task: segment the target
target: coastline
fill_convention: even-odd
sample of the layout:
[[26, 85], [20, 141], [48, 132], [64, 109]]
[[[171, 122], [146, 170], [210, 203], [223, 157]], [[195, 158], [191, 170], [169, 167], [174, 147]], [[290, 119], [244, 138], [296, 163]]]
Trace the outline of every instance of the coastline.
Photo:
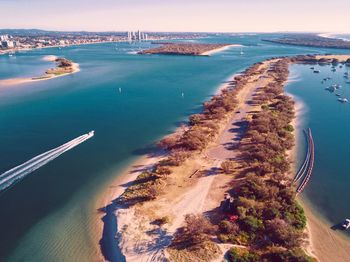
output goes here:
[[[306, 196], [301, 195], [297, 200], [302, 206], [305, 212], [307, 219], [306, 231], [308, 235], [306, 250], [308, 254], [314, 257], [319, 261], [347, 262], [346, 257], [350, 257], [350, 243], [349, 238], [331, 229], [332, 226], [323, 215], [319, 213]], [[300, 145], [302, 137], [299, 135], [302, 127], [303, 129], [303, 122], [307, 113], [307, 107], [300, 98], [297, 97], [288, 92], [285, 93], [291, 97], [295, 103], [295, 117], [292, 123], [294, 130], [296, 144], [293, 149], [290, 155], [293, 165], [292, 167], [296, 172], [297, 168], [297, 160], [298, 146]], [[287, 82], [286, 85], [293, 80]]]
[[337, 39], [345, 41], [350, 41], [350, 39], [341, 37], [337, 37], [337, 34], [329, 33], [320, 33], [322, 34], [318, 34], [318, 36], [326, 38], [335, 39]]
[[[191, 213], [200, 214], [215, 209], [222, 199], [227, 191], [232, 177], [223, 173], [208, 175], [204, 175], [206, 172], [213, 173], [212, 168], [219, 168], [221, 163], [224, 159], [210, 157], [207, 153], [212, 150], [227, 151], [227, 148], [222, 147], [221, 134], [226, 133], [226, 128], [230, 129], [231, 125], [241, 120], [242, 114], [235, 114], [233, 111], [229, 118], [220, 124], [218, 137], [208, 145], [207, 149], [191, 158], [190, 162], [180, 167], [168, 184], [167, 192], [155, 201], [144, 202], [143, 206], [134, 206], [127, 208], [122, 208], [115, 210], [118, 232], [115, 237], [119, 240], [119, 249], [128, 261], [138, 261], [145, 259], [155, 258], [161, 260], [169, 257], [168, 246], [171, 242], [172, 237], [175, 232], [182, 224], [185, 215]], [[252, 108], [245, 102], [251, 100], [252, 96], [261, 85], [270, 81], [253, 74], [254, 75], [250, 75], [252, 82], [247, 84], [246, 88], [238, 89], [240, 93], [237, 106], [240, 110], [249, 112]], [[151, 236], [143, 233], [153, 231], [159, 231], [158, 226], [149, 222], [161, 217], [170, 215], [170, 224], [162, 228], [161, 232]], [[253, 64], [259, 68], [267, 70], [270, 63], [276, 62], [276, 60], [268, 60], [261, 63]], [[221, 90], [225, 87], [230, 88], [230, 81], [225, 81], [228, 82], [217, 86]], [[192, 177], [198, 170], [204, 174]], [[237, 150], [234, 150], [231, 154], [238, 156]], [[226, 245], [225, 253], [232, 245]], [[225, 158], [226, 152], [219, 153]], [[159, 239], [156, 237], [159, 233]], [[219, 247], [226, 244], [220, 244]], [[240, 134], [236, 134], [237, 138]]]
[[242, 45], [238, 44], [232, 44], [230, 45], [229, 45], [219, 48], [204, 52], [199, 55], [202, 56], [210, 56], [214, 54], [228, 49], [234, 47], [242, 47]]
[[13, 53], [25, 51], [29, 51], [36, 50], [52, 48], [61, 48], [73, 46], [88, 45], [95, 44], [108, 43], [112, 43], [127, 42], [127, 40], [122, 40], [124, 41], [104, 41], [87, 43], [73, 44], [58, 45], [48, 46], [38, 47], [34, 47], [28, 48], [30, 47], [22, 48], [17, 48], [13, 49], [3, 50], [0, 51], [0, 55], [5, 55], [9, 53]]
[[[343, 259], [350, 256], [350, 243], [343, 237], [337, 234], [332, 234], [327, 224], [315, 212], [306, 202], [304, 197], [296, 199], [304, 208], [307, 219], [307, 225], [306, 229], [308, 233], [307, 240], [308, 244], [305, 248], [308, 254], [316, 258], [320, 261], [333, 261], [338, 262], [347, 261]], [[145, 156], [135, 162], [127, 168], [128, 172], [122, 172], [122, 175], [117, 177], [111, 184], [119, 183], [116, 190], [110, 194], [104, 193], [104, 199], [110, 202], [122, 194], [126, 187], [121, 187], [122, 185], [131, 181], [141, 172], [131, 172], [134, 167], [139, 165], [151, 167], [152, 165], [156, 164], [159, 159], [148, 158]], [[296, 169], [297, 144], [300, 139], [298, 132], [302, 125], [302, 116], [306, 110], [306, 106], [296, 97], [286, 92], [295, 102], [295, 117], [292, 122], [296, 144], [288, 153], [293, 165], [293, 168]], [[134, 208], [115, 212], [118, 222], [118, 232], [124, 229], [124, 226], [129, 224], [135, 213], [140, 211]], [[138, 261], [137, 258], [153, 255], [149, 252], [145, 254], [137, 254], [131, 250], [133, 245], [123, 240], [119, 246], [123, 253], [128, 259], [128, 261]], [[230, 86], [230, 80], [238, 73], [234, 73], [224, 82], [217, 87], [216, 95], [222, 90]], [[190, 196], [193, 191], [198, 193], [198, 188], [201, 189], [200, 185], [201, 181], [197, 180], [192, 186]], [[164, 198], [158, 204], [160, 209], [164, 207]], [[155, 252], [161, 252], [162, 256], [166, 256], [166, 251], [160, 249]], [[218, 188], [211, 180], [209, 188], [213, 187]], [[136, 239], [141, 243], [144, 239]], [[102, 232], [103, 225], [98, 229]], [[137, 230], [133, 228], [133, 234]], [[133, 220], [135, 225], [138, 222]], [[292, 80], [287, 81], [285, 85]], [[178, 202], [182, 202], [181, 198]], [[175, 227], [172, 224], [171, 228]]]
[[[130, 183], [135, 180], [140, 173], [144, 170], [150, 168], [161, 159], [164, 155], [159, 151], [154, 151], [149, 154], [141, 156], [134, 160], [125, 168], [120, 171], [118, 171], [118, 175], [108, 183], [108, 189], [103, 189], [100, 194], [96, 198], [94, 204], [96, 210], [102, 210], [102, 212], [98, 212], [96, 215], [97, 220], [94, 224], [92, 229], [93, 235], [99, 237], [99, 242], [95, 241], [96, 243], [96, 249], [99, 255], [98, 261], [104, 261], [108, 260], [108, 255], [106, 254], [105, 247], [102, 246], [104, 228], [105, 226], [103, 218], [107, 215], [107, 207], [112, 205], [113, 214], [117, 219], [117, 215], [115, 213], [119, 206], [113, 202], [122, 195]], [[116, 234], [115, 238], [116, 240], [117, 236]], [[116, 230], [119, 231], [119, 228]], [[118, 246], [115, 248], [119, 248]]]
[[[116, 175], [108, 184], [108, 190], [102, 190], [100, 195], [96, 199], [95, 204], [96, 210], [114, 203], [112, 202], [122, 195], [130, 183], [135, 180], [140, 173], [145, 169], [148, 169], [154, 166], [161, 158], [165, 158], [168, 154], [158, 149], [140, 157], [130, 163], [126, 168], [119, 172], [120, 175]], [[239, 75], [241, 73], [234, 72], [227, 77], [223, 82], [217, 85], [212, 95], [218, 95], [223, 89], [229, 88], [235, 76]], [[93, 228], [93, 235], [99, 236], [100, 239], [103, 234], [104, 227], [103, 218], [104, 214], [99, 213], [97, 221]], [[120, 224], [128, 223], [116, 209], [114, 213], [118, 223], [117, 232], [121, 230]], [[106, 259], [100, 243], [101, 239], [96, 243], [96, 247], [99, 251], [99, 260], [105, 261]], [[176, 128], [170, 134], [181, 132], [187, 127], [180, 126]], [[122, 252], [123, 247], [119, 245], [117, 248], [121, 250], [122, 254], [127, 255]], [[137, 262], [137, 257], [129, 260], [127, 261], [133, 261]], [[127, 243], [122, 243], [122, 245], [127, 246]], [[117, 239], [119, 234], [117, 233], [116, 238]], [[152, 155], [156, 155], [156, 157], [152, 157]]]
[[[7, 86], [17, 85], [34, 82], [44, 81], [68, 75], [74, 74], [80, 71], [80, 65], [77, 63], [72, 62], [71, 69], [73, 70], [70, 72], [59, 74], [53, 74], [47, 73], [45, 72], [42, 76], [38, 77], [19, 77], [7, 79], [0, 79], [0, 85]], [[51, 62], [55, 62], [55, 59], [57, 59], [57, 57], [52, 55], [47, 55], [49, 56], [45, 56], [42, 60]]]
[[307, 249], [310, 254], [316, 257], [319, 261], [324, 262], [330, 261], [339, 262], [347, 262], [350, 255], [350, 243], [349, 238], [340, 233], [336, 232], [335, 230], [331, 229], [332, 225], [328, 222], [324, 216], [318, 212], [312, 204], [305, 196], [301, 196], [298, 200], [302, 206], [305, 212], [307, 219], [307, 230], [309, 237], [309, 241]]

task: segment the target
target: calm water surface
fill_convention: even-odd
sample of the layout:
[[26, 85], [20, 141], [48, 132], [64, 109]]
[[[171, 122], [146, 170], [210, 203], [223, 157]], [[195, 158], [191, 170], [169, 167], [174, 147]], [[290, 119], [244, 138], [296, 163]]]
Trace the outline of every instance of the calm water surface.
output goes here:
[[[232, 48], [209, 57], [143, 56], [132, 54], [139, 49], [150, 47], [149, 43], [129, 45], [125, 43], [111, 44], [101, 44], [38, 50], [20, 53], [12, 57], [0, 56], [0, 79], [38, 75], [53, 64], [41, 60], [46, 55], [63, 56], [80, 64], [82, 72], [60, 78], [18, 86], [0, 87], [0, 173], [33, 157], [91, 130], [95, 130], [95, 137], [61, 156], [28, 176], [7, 191], [0, 193], [0, 261], [91, 261], [96, 254], [94, 247], [101, 237], [92, 235], [91, 226], [97, 211], [94, 205], [99, 194], [108, 188], [110, 181], [118, 175], [120, 171], [145, 152], [158, 139], [171, 131], [190, 114], [199, 110], [202, 102], [210, 97], [219, 85], [229, 76], [244, 69], [253, 63], [273, 56], [320, 52], [325, 53], [330, 50], [272, 44], [260, 41], [268, 35], [232, 35], [225, 37], [214, 37], [198, 40], [204, 42], [240, 43], [244, 45], [244, 55], [240, 56], [240, 48]], [[333, 96], [323, 90], [318, 77], [315, 86], [309, 85], [299, 89], [290, 87], [292, 91], [304, 99], [305, 92], [305, 103], [310, 103], [310, 109], [318, 105], [330, 117], [325, 129], [320, 126], [317, 113], [310, 115], [310, 125], [315, 131], [317, 146], [316, 178], [312, 180], [307, 193], [313, 199], [319, 198], [317, 204], [328, 210], [327, 214], [338, 214], [330, 219], [335, 219], [345, 216], [346, 200], [338, 206], [333, 205], [336, 197], [343, 197], [346, 190], [346, 183], [339, 183], [339, 179], [347, 179], [345, 164], [348, 123], [347, 119], [348, 105], [340, 105]], [[324, 175], [319, 174], [322, 147], [326, 150], [323, 161], [329, 163], [328, 172], [323, 168]], [[122, 261], [121, 257], [111, 248], [111, 261]], [[344, 155], [338, 155], [339, 150], [344, 150]]]
[[[344, 72], [350, 72], [350, 67], [337, 68], [336, 72], [331, 72], [331, 66], [315, 66], [315, 69], [320, 70], [320, 74], [314, 74], [309, 65], [293, 65], [291, 68], [292, 75], [296, 76], [295, 81], [289, 84], [286, 89], [290, 93], [297, 97], [304, 105], [305, 109], [302, 117], [303, 119], [302, 124], [303, 128], [311, 127], [315, 143], [315, 162], [313, 175], [305, 191], [304, 196], [312, 203], [314, 208], [321, 214], [325, 216], [331, 225], [337, 224], [346, 218], [350, 217], [350, 207], [348, 201], [350, 197], [350, 179], [348, 165], [349, 157], [347, 152], [350, 147], [350, 141], [349, 137], [350, 131], [350, 104], [337, 101], [338, 97], [334, 94], [339, 94], [343, 97], [350, 98], [350, 85], [344, 77]], [[340, 89], [332, 93], [324, 89], [333, 84], [339, 84], [343, 86]], [[299, 145], [299, 162], [304, 157], [305, 145]], [[332, 79], [322, 84], [321, 80], [327, 77], [331, 77]], [[302, 130], [299, 130], [299, 137], [303, 137]], [[300, 139], [302, 144], [305, 141]]]

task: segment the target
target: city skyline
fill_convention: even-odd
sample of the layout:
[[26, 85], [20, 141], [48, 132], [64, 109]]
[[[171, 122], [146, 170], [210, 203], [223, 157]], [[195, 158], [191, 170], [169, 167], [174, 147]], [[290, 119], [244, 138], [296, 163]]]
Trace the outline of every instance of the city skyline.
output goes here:
[[[305, 1], [297, 0], [293, 1], [289, 0], [281, 2], [274, 0], [264, 1], [252, 0], [248, 2], [221, 0], [213, 2], [208, 0], [201, 1], [195, 0], [190, 2], [181, 0], [175, 2], [155, 0], [136, 0], [131, 3], [125, 0], [112, 1], [106, 0], [102, 3], [96, 3], [91, 0], [84, 1], [80, 0], [73, 1], [63, 0], [59, 4], [40, 0], [34, 0], [29, 3], [23, 0], [0, 0], [0, 15], [3, 19], [0, 23], [0, 28], [22, 28], [26, 29], [35, 28], [47, 30], [72, 31], [135, 31], [139, 29], [143, 31], [174, 32], [278, 32], [282, 31], [301, 32], [331, 32], [344, 33], [349, 32], [350, 23], [346, 19], [348, 3], [346, 0], [322, 1]], [[16, 14], [16, 19], [13, 19], [13, 14]], [[330, 12], [333, 8], [336, 12]]]

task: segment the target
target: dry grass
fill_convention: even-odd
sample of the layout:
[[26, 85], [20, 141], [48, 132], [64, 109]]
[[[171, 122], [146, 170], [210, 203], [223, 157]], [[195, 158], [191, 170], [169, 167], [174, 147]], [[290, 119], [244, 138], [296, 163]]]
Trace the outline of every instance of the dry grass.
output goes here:
[[222, 255], [221, 249], [217, 245], [210, 241], [205, 242], [198, 245], [192, 246], [187, 248], [183, 248], [169, 247], [167, 250], [169, 257], [170, 261], [183, 262], [205, 262], [212, 261], [219, 257], [221, 255]]

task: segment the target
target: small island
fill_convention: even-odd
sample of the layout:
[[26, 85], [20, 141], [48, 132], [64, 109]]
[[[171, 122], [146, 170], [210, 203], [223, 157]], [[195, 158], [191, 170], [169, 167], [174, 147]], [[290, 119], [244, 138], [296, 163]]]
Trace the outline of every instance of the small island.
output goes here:
[[141, 51], [137, 54], [152, 54], [173, 55], [177, 55], [200, 56], [209, 56], [214, 53], [221, 51], [229, 47], [235, 46], [239, 46], [241, 45], [225, 44], [210, 44], [188, 43], [161, 43], [161, 46]]
[[319, 35], [311, 34], [289, 34], [280, 38], [270, 39], [263, 39], [263, 41], [282, 44], [295, 45], [313, 47], [330, 48], [345, 49], [349, 49], [350, 47], [350, 41], [347, 41], [340, 39], [333, 38], [323, 37]]
[[43, 59], [44, 61], [55, 62], [56, 66], [53, 68], [48, 69], [43, 75], [39, 76], [32, 77], [28, 77], [22, 78], [24, 77], [15, 78], [0, 80], [0, 85], [13, 85], [26, 83], [35, 81], [39, 81], [46, 80], [75, 73], [79, 71], [80, 71], [79, 66], [79, 64], [75, 63], [72, 61], [65, 58], [61, 58], [51, 55], [47, 56], [46, 55]]

